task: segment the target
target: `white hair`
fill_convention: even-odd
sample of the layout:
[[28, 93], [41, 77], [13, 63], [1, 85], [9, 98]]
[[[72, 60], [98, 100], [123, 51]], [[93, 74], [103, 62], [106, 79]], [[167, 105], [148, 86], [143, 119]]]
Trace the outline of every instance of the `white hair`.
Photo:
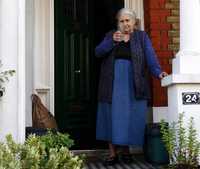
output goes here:
[[127, 15], [132, 16], [130, 17], [134, 20], [136, 20], [136, 13], [132, 10], [127, 8], [123, 8], [119, 10], [116, 16], [117, 20], [121, 17], [119, 16], [125, 15]]

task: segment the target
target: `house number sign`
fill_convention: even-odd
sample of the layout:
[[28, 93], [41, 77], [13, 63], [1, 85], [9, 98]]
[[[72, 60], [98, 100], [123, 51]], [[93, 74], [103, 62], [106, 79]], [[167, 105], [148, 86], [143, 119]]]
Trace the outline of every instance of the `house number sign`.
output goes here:
[[200, 92], [183, 92], [182, 95], [182, 99], [183, 105], [199, 104], [200, 104]]

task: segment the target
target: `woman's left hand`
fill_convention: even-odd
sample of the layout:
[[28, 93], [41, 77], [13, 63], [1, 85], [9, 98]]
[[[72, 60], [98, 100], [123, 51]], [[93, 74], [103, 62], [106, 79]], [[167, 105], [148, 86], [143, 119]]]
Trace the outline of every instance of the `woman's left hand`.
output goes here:
[[162, 72], [161, 74], [160, 72], [159, 78], [162, 79], [169, 74], [165, 73], [167, 72]]

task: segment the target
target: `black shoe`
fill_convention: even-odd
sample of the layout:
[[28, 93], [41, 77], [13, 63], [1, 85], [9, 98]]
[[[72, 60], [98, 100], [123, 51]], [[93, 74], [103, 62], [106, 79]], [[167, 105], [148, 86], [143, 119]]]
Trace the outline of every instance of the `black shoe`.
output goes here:
[[118, 156], [114, 156], [116, 157], [109, 157], [105, 159], [104, 164], [107, 165], [114, 165], [119, 162], [119, 160]]
[[121, 159], [124, 163], [129, 163], [133, 162], [133, 159], [131, 154], [122, 154]]

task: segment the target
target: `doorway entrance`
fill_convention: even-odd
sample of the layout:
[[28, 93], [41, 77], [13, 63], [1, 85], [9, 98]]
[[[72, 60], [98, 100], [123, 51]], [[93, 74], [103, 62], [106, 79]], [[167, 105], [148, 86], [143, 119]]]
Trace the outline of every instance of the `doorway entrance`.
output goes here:
[[55, 2], [55, 115], [60, 132], [68, 132], [75, 141], [75, 145], [74, 149], [90, 149], [99, 148], [101, 144], [95, 140], [96, 119], [97, 99], [98, 75], [99, 73], [100, 61], [94, 57], [94, 48], [102, 39], [106, 32], [114, 28], [116, 11], [124, 6], [124, 0], [103, 0], [94, 2], [93, 0], [60, 0]]

